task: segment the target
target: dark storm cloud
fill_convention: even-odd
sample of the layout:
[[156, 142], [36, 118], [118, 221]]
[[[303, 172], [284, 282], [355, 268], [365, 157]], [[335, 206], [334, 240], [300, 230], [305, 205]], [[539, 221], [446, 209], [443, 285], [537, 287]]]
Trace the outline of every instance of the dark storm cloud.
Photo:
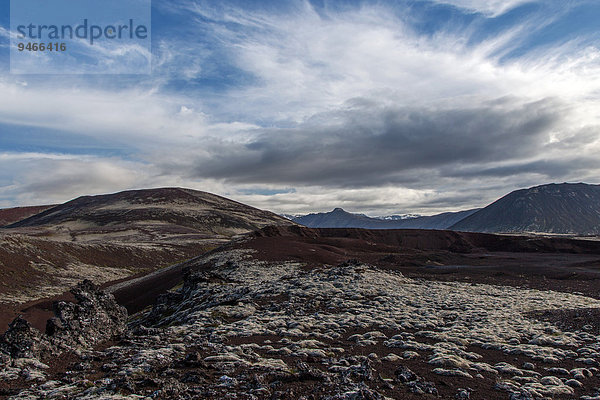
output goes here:
[[[210, 156], [198, 160], [195, 171], [200, 176], [224, 179], [233, 182], [250, 182], [340, 186], [347, 187], [373, 186], [387, 184], [405, 184], [414, 182], [424, 175], [443, 175], [448, 171], [458, 172], [463, 166], [495, 173], [485, 165], [493, 162], [517, 160], [539, 153], [550, 138], [548, 133], [560, 123], [567, 112], [557, 101], [549, 99], [525, 104], [514, 99], [511, 106], [506, 100], [482, 104], [478, 107], [462, 108], [404, 108], [384, 107], [368, 101], [354, 101], [350, 107], [340, 111], [323, 114], [295, 129], [264, 130], [255, 135], [252, 140], [243, 144], [233, 144], [229, 142], [207, 143], [205, 149]], [[505, 173], [510, 174], [517, 171], [508, 169]]]
[[480, 190], [476, 192], [471, 191], [469, 192], [463, 193], [450, 196], [442, 195], [433, 199], [423, 201], [419, 202], [419, 206], [423, 208], [431, 208], [435, 209], [441, 207], [446, 207], [450, 205], [454, 206], [458, 204], [467, 204], [471, 202], [475, 199], [480, 200], [483, 196]]
[[595, 168], [600, 164], [597, 158], [584, 157], [580, 158], [573, 157], [566, 159], [547, 159], [530, 162], [518, 162], [498, 167], [486, 168], [476, 168], [472, 167], [464, 168], [455, 168], [442, 171], [441, 176], [456, 178], [487, 177], [502, 177], [513, 176], [525, 173], [530, 173], [542, 175], [546, 177], [557, 179], [581, 171], [586, 171]]

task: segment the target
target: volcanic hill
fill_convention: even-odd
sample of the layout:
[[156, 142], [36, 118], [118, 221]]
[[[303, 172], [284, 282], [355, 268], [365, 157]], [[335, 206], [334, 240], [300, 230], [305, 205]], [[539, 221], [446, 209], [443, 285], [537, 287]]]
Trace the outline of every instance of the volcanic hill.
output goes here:
[[564, 183], [545, 185], [514, 191], [484, 208], [454, 224], [448, 229], [461, 231], [514, 233], [519, 232], [529, 232], [576, 235], [600, 235], [600, 185], [592, 185], [581, 183], [574, 184]]
[[97, 283], [102, 283], [148, 272], [193, 257], [229, 241], [233, 236], [271, 225], [288, 225], [293, 223], [275, 214], [257, 209], [213, 194], [181, 188], [163, 188], [127, 191], [114, 194], [81, 197], [46, 210], [0, 229], [0, 304], [15, 304], [59, 294], [86, 277]]

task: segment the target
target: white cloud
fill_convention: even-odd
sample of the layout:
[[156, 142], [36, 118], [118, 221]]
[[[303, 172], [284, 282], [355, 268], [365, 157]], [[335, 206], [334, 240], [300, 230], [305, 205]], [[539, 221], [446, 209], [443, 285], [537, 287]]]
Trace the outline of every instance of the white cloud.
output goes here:
[[[551, 16], [517, 25], [500, 35], [472, 46], [464, 32], [445, 32], [426, 38], [411, 30], [405, 22], [383, 7], [368, 7], [351, 11], [330, 13], [323, 17], [310, 7], [306, 6], [287, 16], [263, 14], [225, 12], [220, 18], [224, 21], [235, 20], [237, 28], [215, 30], [216, 39], [223, 42], [238, 66], [257, 78], [259, 84], [234, 90], [220, 106], [231, 115], [258, 116], [276, 121], [304, 121], [317, 113], [337, 108], [354, 97], [372, 98], [393, 104], [428, 105], [443, 101], [474, 103], [487, 99], [509, 95], [534, 99], [553, 97], [582, 99], [599, 90], [599, 64], [585, 59], [590, 56], [575, 43], [569, 43], [557, 48], [546, 48], [528, 57], [507, 61], [500, 58], [520, 45], [527, 35], [554, 20]], [[203, 8], [197, 12], [205, 14], [211, 11]], [[218, 18], [219, 14], [212, 12], [210, 18]], [[236, 103], [229, 102], [229, 98], [236, 98]], [[264, 28], [257, 28], [257, 20]]]
[[[577, 52], [574, 43], [501, 64], [498, 58], [518, 42], [530, 25], [515, 27], [502, 36], [493, 38], [473, 47], [468, 46], [466, 38], [450, 33], [427, 39], [412, 31], [404, 22], [383, 8], [373, 7], [322, 16], [306, 5], [295, 13], [283, 16], [277, 15], [227, 12], [221, 19], [244, 26], [243, 34], [220, 27], [213, 31], [239, 67], [256, 76], [258, 83], [232, 90], [215, 107], [207, 105], [201, 98], [166, 93], [160, 90], [161, 76], [153, 77], [155, 84], [145, 89], [101, 89], [102, 82], [75, 90], [65, 85], [19, 87], [8, 80], [0, 81], [0, 91], [10, 95], [0, 98], [0, 122], [38, 126], [117, 138], [178, 143], [183, 138], [203, 136], [218, 122], [256, 125], [258, 121], [305, 121], [322, 112], [344, 107], [353, 98], [369, 98], [395, 105], [427, 106], [442, 102], [477, 104], [483, 99], [491, 99], [509, 95], [534, 99], [557, 97], [576, 101], [597, 98], [600, 87], [600, 69], [596, 47]], [[197, 61], [193, 55], [188, 57], [189, 63], [181, 66], [178, 58], [165, 51], [158, 64], [193, 72]], [[208, 9], [195, 7], [198, 12], [209, 13]], [[223, 116], [220, 122], [213, 118], [216, 113]]]
[[10, 34], [9, 30], [8, 30], [5, 28], [0, 26], [0, 36], [7, 38], [9, 38], [11, 37]]
[[538, 0], [433, 0], [439, 3], [450, 4], [457, 7], [492, 16], [500, 15], [518, 6], [528, 3], [536, 2]]
[[130, 144], [151, 147], [157, 144], [165, 143], [178, 144], [185, 138], [202, 136], [205, 132], [205, 114], [189, 111], [183, 115], [179, 114], [183, 104], [195, 103], [193, 99], [158, 94], [150, 90], [136, 89], [114, 90], [104, 90], [97, 88], [44, 87], [30, 83], [26, 86], [15, 83], [0, 81], [0, 91], [5, 95], [0, 98], [0, 122], [10, 124], [53, 129]]
[[227, 193], [225, 186], [214, 180], [199, 180], [185, 179], [179, 176], [165, 175], [151, 163], [124, 160], [119, 158], [43, 153], [22, 153], [6, 152], [0, 154], [0, 207], [56, 203], [65, 202], [81, 195], [109, 193], [123, 190], [156, 187], [188, 187], [215, 193]]

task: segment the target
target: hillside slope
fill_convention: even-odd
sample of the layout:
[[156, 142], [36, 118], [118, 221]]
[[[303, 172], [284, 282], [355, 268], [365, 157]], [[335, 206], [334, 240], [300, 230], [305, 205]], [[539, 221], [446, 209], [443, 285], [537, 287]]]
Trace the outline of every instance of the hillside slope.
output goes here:
[[12, 208], [0, 209], [0, 227], [15, 223], [22, 220], [42, 212], [46, 210], [55, 206], [56, 205], [47, 205], [43, 206], [18, 207]]
[[180, 188], [162, 188], [158, 189], [132, 190], [113, 194], [93, 196], [83, 196], [8, 226], [10, 228], [38, 227], [67, 228], [71, 235], [78, 236], [100, 232], [104, 234], [140, 226], [159, 228], [162, 233], [192, 233], [228, 236], [249, 231], [272, 224], [290, 224], [288, 220], [270, 212], [257, 209], [210, 193]]
[[269, 212], [260, 210], [213, 194], [180, 188], [136, 190], [106, 195], [84, 196], [46, 210], [0, 230], [0, 304], [17, 304], [59, 294], [78, 281], [88, 277], [97, 283], [122, 279], [135, 274], [142, 274], [199, 255], [228, 241], [233, 236], [271, 225], [292, 225], [292, 222]]
[[600, 185], [590, 185], [581, 183], [571, 184], [564, 183], [544, 185], [512, 192], [486, 207], [451, 226], [451, 230], [479, 232], [535, 232], [561, 234], [594, 235], [600, 234]]

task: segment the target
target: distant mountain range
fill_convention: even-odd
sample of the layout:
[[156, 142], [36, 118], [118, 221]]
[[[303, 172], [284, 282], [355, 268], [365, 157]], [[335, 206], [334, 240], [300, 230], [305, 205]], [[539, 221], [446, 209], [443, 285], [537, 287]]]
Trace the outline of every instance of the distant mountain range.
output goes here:
[[400, 215], [396, 215], [384, 216], [375, 217], [375, 218], [383, 220], [391, 220], [395, 221], [400, 220], [413, 219], [417, 218], [422, 217], [422, 215], [416, 214], [404, 214]]
[[478, 211], [478, 209], [456, 212], [451, 212], [430, 216], [421, 216], [409, 218], [378, 217], [376, 218], [366, 216], [362, 214], [354, 214], [347, 212], [340, 208], [337, 208], [332, 211], [327, 213], [316, 213], [294, 218], [291, 220], [302, 225], [313, 228], [354, 228], [377, 229], [447, 229], [457, 222]]
[[404, 218], [384, 217], [369, 217], [362, 214], [353, 214], [336, 207], [332, 212], [311, 214], [292, 218], [293, 221], [310, 228], [354, 228], [377, 229], [444, 229], [460, 231], [502, 233], [518, 233], [522, 232], [585, 235], [600, 235], [600, 185], [591, 185], [582, 183], [572, 184], [550, 184], [514, 191], [484, 208], [455, 212], [451, 212], [430, 216], [421, 216]]

